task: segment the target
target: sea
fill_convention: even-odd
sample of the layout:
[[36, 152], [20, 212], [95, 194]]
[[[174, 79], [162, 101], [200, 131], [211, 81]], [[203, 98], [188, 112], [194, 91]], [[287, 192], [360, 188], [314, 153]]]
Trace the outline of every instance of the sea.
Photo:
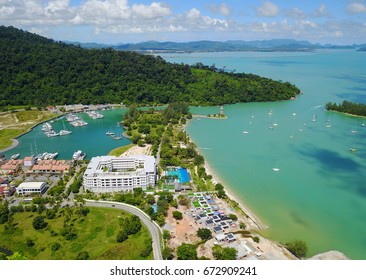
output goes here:
[[[224, 120], [201, 118], [194, 118], [187, 127], [187, 131], [213, 170], [224, 184], [235, 196], [252, 210], [268, 228], [262, 233], [268, 238], [284, 243], [302, 239], [307, 243], [309, 250], [308, 256], [331, 250], [339, 250], [352, 259], [366, 259], [366, 119], [327, 111], [323, 108], [327, 102], [339, 103], [345, 100], [366, 104], [366, 53], [353, 50], [322, 50], [311, 52], [240, 52], [164, 54], [160, 55], [169, 62], [193, 64], [198, 62], [228, 71], [252, 73], [278, 80], [289, 81], [299, 87], [303, 93], [293, 100], [263, 103], [224, 105], [224, 113], [229, 117]], [[192, 113], [205, 115], [219, 113], [220, 107], [192, 107]]]
[[[331, 250], [339, 250], [352, 259], [366, 259], [366, 119], [332, 112], [325, 111], [324, 106], [327, 102], [340, 102], [347, 100], [366, 104], [366, 53], [353, 50], [321, 50], [312, 52], [227, 52], [158, 54], [169, 62], [193, 64], [199, 62], [227, 71], [251, 73], [293, 83], [303, 91], [295, 100], [261, 103], [224, 105], [224, 112], [229, 118], [220, 120], [200, 117], [192, 118], [186, 130], [222, 183], [268, 227], [262, 235], [282, 243], [303, 239], [309, 247], [308, 256]], [[70, 135], [48, 138], [43, 134], [40, 124], [27, 134], [19, 138], [20, 145], [5, 153], [7, 157], [20, 152], [22, 157], [43, 152], [59, 152], [59, 158], [70, 159], [76, 150], [87, 152], [87, 158], [108, 153], [111, 149], [131, 143], [128, 139], [115, 140], [105, 133], [111, 130], [118, 135], [124, 131], [119, 125], [124, 109], [101, 111], [106, 117], [95, 121], [84, 114], [78, 114], [89, 124], [84, 127], [72, 127], [63, 119], [51, 123], [57, 132], [64, 128], [74, 131]], [[191, 107], [192, 113], [205, 115], [219, 113], [220, 107]]]

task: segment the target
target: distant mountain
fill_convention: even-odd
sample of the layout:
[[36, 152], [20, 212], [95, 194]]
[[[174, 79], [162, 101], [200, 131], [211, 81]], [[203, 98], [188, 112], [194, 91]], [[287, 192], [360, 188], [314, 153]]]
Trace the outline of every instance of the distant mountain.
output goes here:
[[118, 50], [141, 51], [170, 52], [192, 52], [203, 51], [207, 52], [216, 51], [284, 51], [310, 51], [316, 48], [318, 45], [314, 45], [307, 41], [298, 41], [289, 39], [283, 40], [274, 39], [276, 40], [252, 41], [227, 41], [223, 42], [217, 41], [201, 41], [177, 43], [178, 42], [164, 42], [150, 41], [132, 44], [123, 44], [112, 47]]
[[322, 45], [318, 43], [314, 44], [306, 40], [282, 39], [274, 39], [270, 40], [256, 40], [252, 41], [230, 40], [224, 42], [218, 41], [211, 41], [207, 40], [188, 42], [167, 42], [149, 41], [137, 43], [121, 44], [107, 44], [91, 43], [69, 42], [65, 42], [67, 43], [83, 47], [89, 49], [93, 49], [112, 48], [117, 50], [121, 50], [143, 52], [153, 53], [174, 52], [207, 52], [230, 51], [256, 51], [260, 52], [293, 51], [313, 51], [317, 49], [357, 49], [361, 51], [365, 50], [366, 44], [340, 45], [336, 45], [330, 44]]

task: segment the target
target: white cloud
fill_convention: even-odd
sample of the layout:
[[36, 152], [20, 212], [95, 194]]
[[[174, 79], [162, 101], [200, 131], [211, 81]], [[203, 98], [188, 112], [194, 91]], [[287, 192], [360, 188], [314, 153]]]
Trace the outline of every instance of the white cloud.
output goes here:
[[172, 13], [171, 9], [166, 4], [153, 2], [152, 4], [148, 6], [140, 4], [136, 4], [132, 6], [132, 13], [137, 17], [146, 18], [150, 19], [155, 18], [167, 16], [171, 15]]
[[231, 14], [231, 9], [227, 4], [223, 3], [219, 5], [215, 4], [213, 4], [209, 5], [208, 9], [213, 13], [219, 14], [225, 16], [230, 16]]
[[353, 3], [350, 3], [347, 8], [347, 12], [351, 14], [353, 14], [366, 13], [366, 8], [365, 4], [357, 2]]
[[257, 8], [257, 16], [262, 17], [274, 17], [278, 15], [280, 10], [278, 6], [271, 2], [267, 1], [268, 2], [265, 2], [260, 6]]
[[284, 11], [284, 13], [287, 17], [294, 18], [296, 19], [305, 17], [305, 16], [304, 12], [300, 9], [295, 7], [296, 8], [289, 9]]
[[318, 9], [315, 9], [312, 14], [313, 17], [326, 17], [330, 15], [330, 14], [325, 4], [321, 4]]

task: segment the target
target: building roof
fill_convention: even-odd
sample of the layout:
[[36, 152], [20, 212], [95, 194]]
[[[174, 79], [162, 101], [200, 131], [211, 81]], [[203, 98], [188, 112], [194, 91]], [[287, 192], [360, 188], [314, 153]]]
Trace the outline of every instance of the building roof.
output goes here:
[[90, 161], [86, 170], [84, 174], [84, 176], [92, 176], [95, 174], [103, 174], [104, 172], [100, 167], [102, 163], [107, 164], [111, 164], [113, 169], [113, 164], [117, 164], [117, 163], [122, 161], [126, 161], [126, 162], [135, 160], [136, 161], [142, 161], [144, 162], [144, 166], [142, 171], [148, 173], [155, 173], [155, 159], [153, 156], [143, 155], [134, 155], [127, 157], [105, 156], [101, 156], [93, 157]]
[[44, 182], [25, 182], [21, 183], [18, 187], [19, 188], [36, 189], [41, 188], [43, 184], [47, 184]]
[[225, 240], [226, 239], [226, 235], [222, 233], [221, 234], [217, 234], [215, 237], [216, 240], [221, 241]]

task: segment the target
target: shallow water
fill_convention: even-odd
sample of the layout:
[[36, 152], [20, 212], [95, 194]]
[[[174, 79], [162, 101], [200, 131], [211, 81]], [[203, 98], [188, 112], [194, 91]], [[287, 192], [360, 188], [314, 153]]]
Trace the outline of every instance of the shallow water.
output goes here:
[[[161, 55], [169, 61], [189, 63], [202, 62], [208, 65], [214, 64], [219, 68], [234, 69], [238, 72], [250, 72], [295, 83], [304, 92], [296, 100], [271, 103], [237, 104], [224, 106], [225, 113], [230, 117], [226, 120], [193, 119], [187, 130], [215, 172], [234, 193], [254, 211], [269, 228], [264, 234], [283, 243], [301, 238], [307, 242], [311, 255], [324, 251], [338, 249], [353, 259], [366, 259], [366, 224], [365, 220], [366, 208], [366, 127], [362, 127], [363, 119], [324, 111], [324, 105], [328, 102], [340, 102], [345, 99], [356, 102], [366, 103], [366, 52], [349, 51], [325, 51], [315, 53], [208, 53]], [[218, 106], [208, 108], [193, 108], [192, 112], [203, 114], [220, 112]], [[357, 152], [350, 152], [350, 147], [357, 147]], [[328, 122], [332, 127], [325, 127]], [[273, 168], [280, 169], [276, 173]]]

